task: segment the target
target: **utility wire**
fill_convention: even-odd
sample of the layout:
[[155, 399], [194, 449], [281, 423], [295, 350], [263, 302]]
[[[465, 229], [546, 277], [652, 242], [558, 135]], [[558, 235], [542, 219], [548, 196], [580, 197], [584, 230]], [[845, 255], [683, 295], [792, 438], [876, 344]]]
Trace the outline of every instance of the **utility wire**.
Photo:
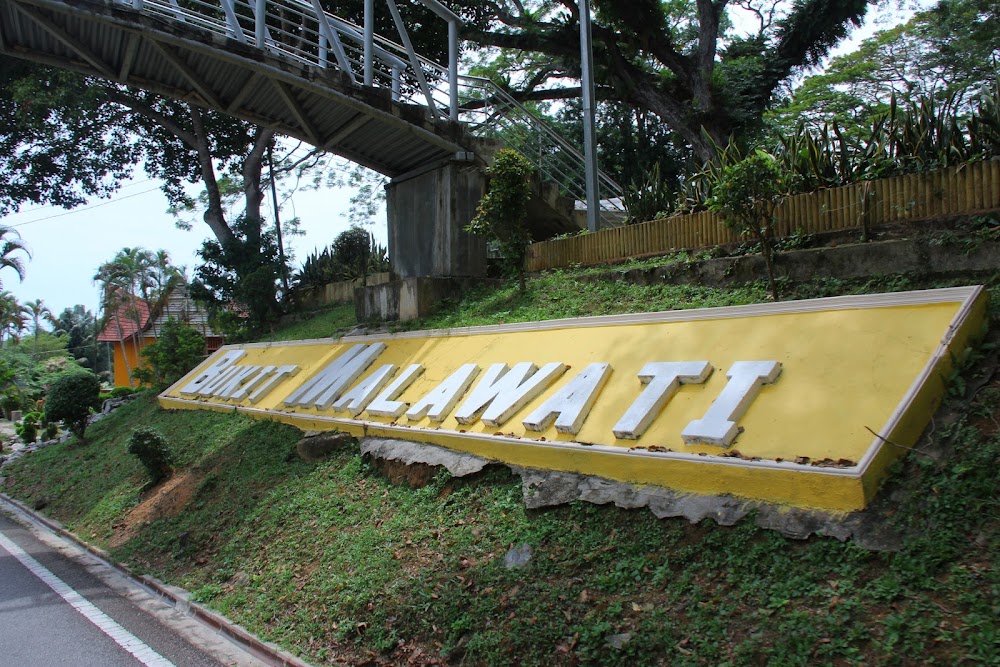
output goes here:
[[[54, 208], [61, 208], [57, 205], [49, 204], [45, 204], [41, 205], [33, 206], [17, 211], [18, 214], [25, 214], [36, 211]], [[119, 190], [125, 190], [155, 180], [152, 178], [146, 178], [138, 181], [134, 181], [120, 187]]]
[[116, 198], [97, 204], [80, 208], [76, 208], [65, 212], [11, 225], [9, 226], [15, 228], [24, 226], [35, 223], [62, 217], [95, 209], [158, 190], [158, 186], [146, 190]]

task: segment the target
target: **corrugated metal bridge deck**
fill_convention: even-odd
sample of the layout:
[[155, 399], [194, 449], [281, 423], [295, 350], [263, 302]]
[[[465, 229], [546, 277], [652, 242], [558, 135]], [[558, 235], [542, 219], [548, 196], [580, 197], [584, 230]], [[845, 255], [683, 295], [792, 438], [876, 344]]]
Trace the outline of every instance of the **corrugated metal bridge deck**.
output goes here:
[[0, 0], [0, 53], [104, 78], [218, 110], [297, 138], [390, 176], [398, 176], [452, 156], [455, 152], [474, 150], [474, 141], [459, 122], [430, 119], [426, 108], [392, 101], [388, 90], [354, 85], [338, 70], [310, 66], [264, 52], [248, 44], [185, 25], [132, 11], [125, 6], [92, 0]]

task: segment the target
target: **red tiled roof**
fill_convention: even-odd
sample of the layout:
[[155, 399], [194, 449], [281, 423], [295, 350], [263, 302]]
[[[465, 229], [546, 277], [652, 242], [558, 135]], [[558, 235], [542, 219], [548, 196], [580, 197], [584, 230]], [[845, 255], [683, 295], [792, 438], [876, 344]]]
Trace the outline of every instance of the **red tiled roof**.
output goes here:
[[150, 320], [150, 313], [147, 305], [141, 298], [133, 297], [119, 306], [117, 313], [110, 318], [107, 325], [100, 333], [97, 340], [101, 342], [116, 342], [126, 339], [147, 328]]

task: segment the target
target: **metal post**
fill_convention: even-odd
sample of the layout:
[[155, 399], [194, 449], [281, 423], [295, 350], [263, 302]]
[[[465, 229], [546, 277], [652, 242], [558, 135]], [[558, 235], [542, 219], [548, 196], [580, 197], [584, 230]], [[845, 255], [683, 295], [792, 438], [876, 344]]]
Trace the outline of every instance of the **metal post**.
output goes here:
[[264, 48], [265, 44], [266, 28], [266, 0], [256, 0], [255, 9], [255, 37], [257, 48]]
[[449, 34], [449, 71], [450, 97], [449, 116], [452, 121], [458, 121], [458, 68], [459, 48], [458, 25], [457, 21], [452, 20], [448, 22]]
[[327, 41], [325, 36], [321, 31], [318, 35], [318, 56], [319, 66], [322, 68], [328, 68], [328, 60]]
[[363, 51], [364, 85], [369, 87], [373, 85], [373, 61], [374, 57], [373, 53], [374, 17], [374, 0], [365, 0], [364, 5], [364, 36]]
[[596, 149], [596, 136], [594, 99], [595, 95], [592, 62], [593, 57], [590, 12], [590, 0], [579, 0], [580, 18], [582, 105], [584, 136], [584, 151], [587, 209], [587, 225], [590, 232], [598, 232], [599, 218], [599, 191]]
[[132, 7], [134, 10], [141, 11], [143, 8], [143, 0], [132, 0]]

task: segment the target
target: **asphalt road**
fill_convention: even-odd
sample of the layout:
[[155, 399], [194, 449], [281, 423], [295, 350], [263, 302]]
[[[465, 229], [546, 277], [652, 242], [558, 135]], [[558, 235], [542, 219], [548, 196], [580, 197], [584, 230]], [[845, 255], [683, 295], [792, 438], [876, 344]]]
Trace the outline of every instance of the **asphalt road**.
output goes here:
[[117, 572], [76, 547], [37, 529], [30, 530], [0, 511], [0, 667], [52, 667], [60, 665], [107, 667], [147, 665], [151, 667], [187, 666], [254, 665], [261, 664], [203, 626], [149, 594]]

